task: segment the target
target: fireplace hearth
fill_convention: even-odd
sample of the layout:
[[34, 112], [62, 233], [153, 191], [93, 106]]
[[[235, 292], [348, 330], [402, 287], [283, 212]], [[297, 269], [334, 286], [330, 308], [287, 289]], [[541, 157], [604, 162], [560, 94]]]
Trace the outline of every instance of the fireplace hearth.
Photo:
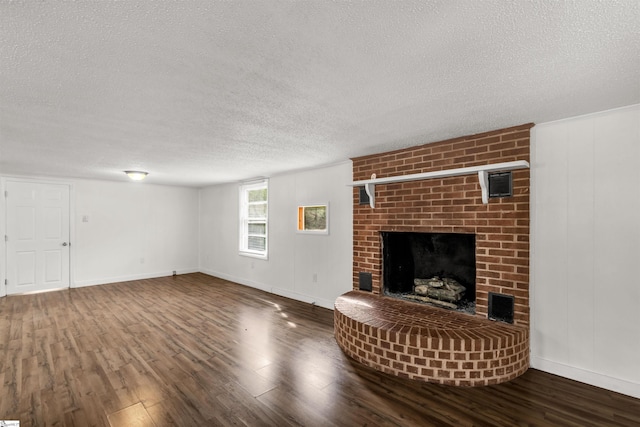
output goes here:
[[383, 293], [388, 296], [425, 303], [438, 307], [450, 309], [475, 315], [476, 287], [476, 268], [475, 259], [476, 247], [474, 234], [452, 233], [390, 232], [381, 232], [383, 259]]

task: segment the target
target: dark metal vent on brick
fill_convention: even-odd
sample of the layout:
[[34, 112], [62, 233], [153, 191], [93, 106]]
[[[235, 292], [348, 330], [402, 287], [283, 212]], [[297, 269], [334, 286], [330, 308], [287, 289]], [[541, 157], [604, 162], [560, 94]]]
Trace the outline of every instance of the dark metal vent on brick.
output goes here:
[[504, 197], [511, 197], [513, 193], [512, 184], [512, 172], [500, 172], [498, 173], [491, 173], [488, 178], [489, 184], [489, 197], [493, 198]]
[[362, 290], [371, 292], [372, 290], [372, 277], [371, 273], [364, 272], [360, 272], [359, 275], [359, 290]]
[[488, 309], [488, 318], [494, 320], [502, 321], [508, 323], [513, 323], [514, 315], [514, 298], [513, 296], [489, 292]]

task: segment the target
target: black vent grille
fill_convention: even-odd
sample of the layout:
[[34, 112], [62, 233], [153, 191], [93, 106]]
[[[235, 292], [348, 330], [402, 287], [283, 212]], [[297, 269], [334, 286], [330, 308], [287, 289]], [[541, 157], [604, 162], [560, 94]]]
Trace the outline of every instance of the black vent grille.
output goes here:
[[513, 323], [514, 317], [514, 297], [509, 295], [500, 294], [489, 292], [488, 311], [488, 318], [492, 320], [502, 321], [508, 323]]
[[359, 290], [367, 291], [371, 292], [372, 290], [372, 273], [360, 272], [359, 275]]

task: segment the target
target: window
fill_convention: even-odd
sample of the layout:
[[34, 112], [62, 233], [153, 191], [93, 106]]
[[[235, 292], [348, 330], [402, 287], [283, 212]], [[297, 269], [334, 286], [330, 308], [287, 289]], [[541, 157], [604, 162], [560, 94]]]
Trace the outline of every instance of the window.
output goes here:
[[318, 205], [298, 206], [298, 224], [297, 228], [298, 232], [307, 233], [328, 234], [328, 204], [322, 204]]
[[245, 255], [263, 258], [267, 258], [268, 244], [268, 180], [247, 184], [240, 185], [240, 254]]

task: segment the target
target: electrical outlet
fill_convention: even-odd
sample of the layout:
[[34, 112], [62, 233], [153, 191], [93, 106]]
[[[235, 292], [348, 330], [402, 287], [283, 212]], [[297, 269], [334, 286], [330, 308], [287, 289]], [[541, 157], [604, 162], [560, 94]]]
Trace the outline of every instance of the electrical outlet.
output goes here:
[[317, 273], [314, 273], [312, 276], [312, 281], [313, 283], [317, 283], [318, 281], [318, 277]]

